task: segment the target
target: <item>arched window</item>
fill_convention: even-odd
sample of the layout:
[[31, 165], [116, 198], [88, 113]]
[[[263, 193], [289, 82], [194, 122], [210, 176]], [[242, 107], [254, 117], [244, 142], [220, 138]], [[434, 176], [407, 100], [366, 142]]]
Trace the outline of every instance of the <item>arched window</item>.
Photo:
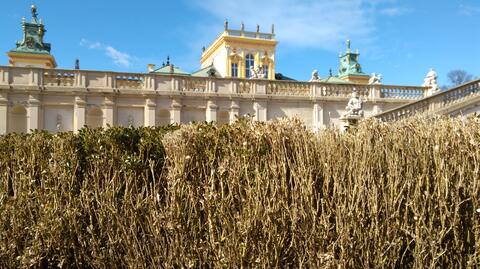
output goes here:
[[250, 68], [253, 67], [254, 67], [254, 58], [252, 54], [247, 54], [245, 59], [246, 63], [245, 66], [245, 70], [246, 78], [249, 78], [250, 76]]

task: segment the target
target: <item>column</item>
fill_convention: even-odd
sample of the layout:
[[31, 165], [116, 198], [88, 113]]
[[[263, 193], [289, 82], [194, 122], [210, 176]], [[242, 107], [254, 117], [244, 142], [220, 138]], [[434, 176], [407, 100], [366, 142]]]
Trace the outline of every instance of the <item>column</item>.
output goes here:
[[154, 99], [148, 98], [147, 97], [144, 109], [144, 126], [147, 127], [154, 127], [156, 123], [156, 118], [155, 120], [156, 112], [156, 104]]
[[172, 124], [176, 124], [174, 123], [180, 124], [181, 122], [181, 108], [182, 106], [180, 100], [172, 100], [172, 103], [170, 109], [170, 118], [171, 116], [170, 123]]
[[74, 106], [73, 131], [76, 133], [82, 128], [85, 126], [86, 104], [85, 97], [83, 96], [76, 96]]
[[38, 96], [30, 95], [29, 98], [28, 102], [27, 117], [27, 129], [28, 133], [31, 133], [33, 129], [34, 130], [40, 129], [39, 128], [39, 114], [40, 116], [39, 110], [40, 102]]
[[239, 113], [240, 107], [237, 101], [232, 101], [231, 104], [229, 114], [229, 122], [230, 124], [234, 123], [237, 119], [239, 115]]
[[109, 126], [113, 126], [114, 124], [114, 104], [113, 97], [105, 97], [105, 98], [102, 110], [104, 118], [103, 121], [103, 127], [105, 128]]
[[214, 101], [210, 100], [207, 102], [206, 115], [206, 121], [208, 122], [212, 122], [217, 121], [217, 106]]
[[324, 124], [324, 112], [323, 105], [320, 103], [315, 102], [313, 106], [313, 126], [312, 124], [313, 129], [315, 132], [323, 128]]
[[7, 93], [0, 93], [0, 134], [6, 134], [8, 131], [7, 120], [8, 122], [8, 97]]
[[255, 119], [256, 121], [260, 121], [263, 122], [267, 121], [267, 102], [265, 101], [256, 101], [255, 103], [254, 101]]

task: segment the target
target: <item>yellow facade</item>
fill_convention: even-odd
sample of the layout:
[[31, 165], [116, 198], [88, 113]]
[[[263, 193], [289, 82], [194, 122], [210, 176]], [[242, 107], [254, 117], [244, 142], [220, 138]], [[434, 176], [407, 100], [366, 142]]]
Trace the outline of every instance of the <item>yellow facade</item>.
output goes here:
[[28, 67], [49, 68], [53, 68], [57, 67], [55, 59], [52, 55], [44, 54], [34, 54], [26, 53], [10, 52], [6, 54], [9, 58], [9, 65], [12, 66]]
[[368, 85], [369, 81], [369, 77], [367, 76], [355, 76], [349, 75], [342, 78], [342, 79], [346, 81], [351, 82], [355, 84]]
[[275, 53], [277, 42], [274, 38], [274, 33], [268, 34], [259, 32], [257, 26], [257, 32], [248, 32], [241, 30], [230, 30], [227, 28], [203, 53], [200, 61], [202, 68], [213, 65], [220, 74], [224, 77], [232, 77], [232, 64], [236, 63], [238, 67], [238, 78], [246, 78], [246, 55], [251, 54], [254, 58], [254, 67], [268, 67], [268, 79], [275, 80]]

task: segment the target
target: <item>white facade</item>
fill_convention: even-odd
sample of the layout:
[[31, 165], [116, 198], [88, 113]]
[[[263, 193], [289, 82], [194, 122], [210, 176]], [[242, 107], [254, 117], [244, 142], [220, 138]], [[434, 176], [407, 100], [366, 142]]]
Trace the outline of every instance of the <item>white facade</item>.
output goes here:
[[282, 117], [300, 117], [309, 128], [316, 129], [331, 125], [338, 126], [340, 117], [345, 111], [345, 107], [353, 90], [357, 91], [364, 101], [364, 110], [367, 117], [382, 111], [403, 105], [423, 97], [426, 87], [416, 87], [376, 85], [329, 84], [321, 83], [211, 78], [200, 78], [184, 76], [150, 74], [133, 74], [106, 72], [10, 67], [0, 67], [0, 133], [17, 132], [27, 132], [33, 129], [41, 129], [53, 132], [64, 131], [76, 131], [85, 126], [93, 127], [120, 126], [159, 126], [174, 123], [183, 123], [213, 121], [223, 124], [235, 121], [237, 117], [249, 115], [260, 122]]

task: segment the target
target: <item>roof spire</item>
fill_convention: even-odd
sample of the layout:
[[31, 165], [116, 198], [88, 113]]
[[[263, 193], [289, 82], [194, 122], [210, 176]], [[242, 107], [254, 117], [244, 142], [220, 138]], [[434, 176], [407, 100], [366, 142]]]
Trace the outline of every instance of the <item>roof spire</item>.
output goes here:
[[170, 64], [170, 58], [171, 57], [167, 56], [167, 60], [166, 65], [169, 66]]
[[245, 28], [245, 26], [243, 22], [241, 24], [241, 31], [244, 32]]
[[332, 77], [333, 76], [332, 72], [332, 68], [330, 68], [329, 71], [329, 77]]
[[224, 25], [224, 29], [225, 31], [228, 30], [228, 19], [225, 19]]
[[256, 27], [256, 32], [259, 33], [260, 31], [260, 26], [258, 23]]
[[350, 52], [351, 50], [351, 41], [349, 40], [346, 41], [347, 47], [347, 52]]
[[275, 26], [273, 23], [272, 26], [271, 31], [272, 35], [275, 34]]

